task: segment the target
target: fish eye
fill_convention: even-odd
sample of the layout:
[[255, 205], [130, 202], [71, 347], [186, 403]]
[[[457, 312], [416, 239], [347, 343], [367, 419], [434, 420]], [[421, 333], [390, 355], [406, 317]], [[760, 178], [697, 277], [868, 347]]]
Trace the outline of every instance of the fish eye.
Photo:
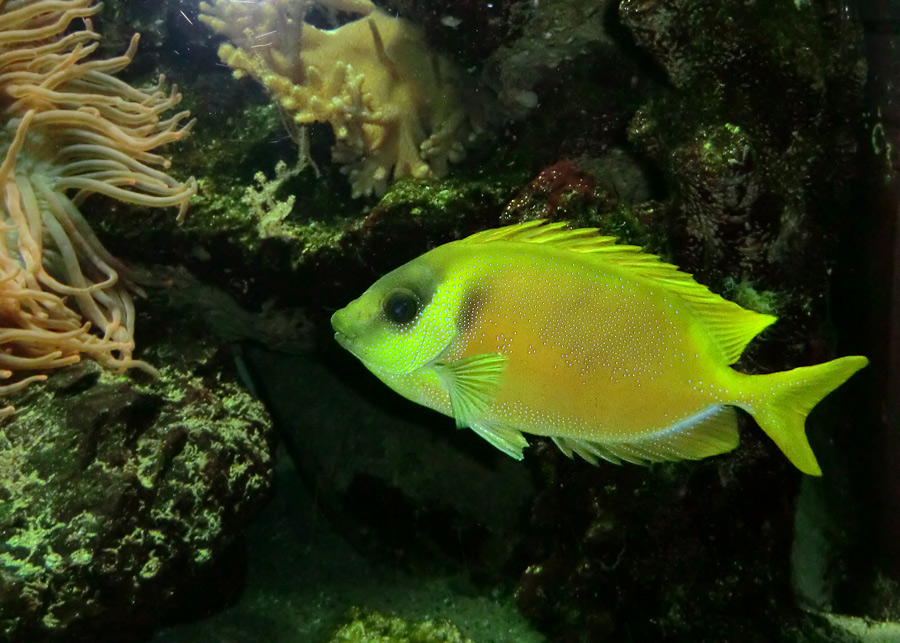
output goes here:
[[419, 312], [419, 301], [415, 294], [408, 290], [401, 288], [390, 292], [385, 298], [383, 302], [383, 310], [388, 319], [397, 324], [405, 324], [413, 320]]

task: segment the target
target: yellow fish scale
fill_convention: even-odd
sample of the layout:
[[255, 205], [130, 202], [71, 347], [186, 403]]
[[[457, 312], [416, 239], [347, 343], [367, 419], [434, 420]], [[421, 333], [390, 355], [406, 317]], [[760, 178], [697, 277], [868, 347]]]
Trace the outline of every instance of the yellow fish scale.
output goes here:
[[616, 440], [653, 433], [695, 415], [712, 404], [733, 402], [738, 398], [732, 370], [717, 355], [697, 317], [683, 300], [620, 270], [602, 271], [577, 256], [548, 247], [523, 255], [510, 243], [507, 253], [495, 247], [471, 257], [470, 304], [464, 311], [459, 334], [446, 357], [448, 361], [482, 353], [500, 352], [508, 357], [507, 370], [487, 417], [508, 422], [529, 433], [588, 439]]

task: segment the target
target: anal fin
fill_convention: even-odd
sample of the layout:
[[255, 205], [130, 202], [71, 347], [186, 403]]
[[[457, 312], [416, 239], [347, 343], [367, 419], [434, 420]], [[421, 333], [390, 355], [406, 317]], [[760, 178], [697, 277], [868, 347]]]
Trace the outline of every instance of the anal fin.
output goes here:
[[471, 429], [495, 447], [517, 460], [523, 460], [523, 449], [528, 446], [528, 442], [520, 431], [500, 423], [478, 421], [471, 424]]
[[736, 411], [732, 406], [713, 405], [703, 411], [662, 430], [626, 441], [597, 441], [560, 437], [553, 437], [554, 441], [564, 454], [571, 458], [575, 453], [594, 465], [601, 458], [619, 465], [623, 461], [643, 465], [655, 462], [689, 459], [700, 459], [729, 451], [735, 448], [739, 442]]

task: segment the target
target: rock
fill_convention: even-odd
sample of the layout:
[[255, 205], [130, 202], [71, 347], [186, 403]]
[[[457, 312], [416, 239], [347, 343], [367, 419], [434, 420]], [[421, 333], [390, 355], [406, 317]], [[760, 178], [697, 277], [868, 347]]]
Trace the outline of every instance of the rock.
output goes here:
[[[19, 412], [0, 426], [0, 534], [0, 631], [4, 640], [142, 640], [160, 621], [208, 608], [240, 590], [242, 565], [222, 565], [234, 557], [222, 556], [268, 495], [272, 473], [271, 428], [264, 410], [236, 381], [229, 352], [156, 308], [157, 333], [167, 336], [168, 344], [156, 343], [146, 356], [160, 369], [160, 377], [114, 375], [87, 361], [52, 375], [45, 385], [32, 386], [13, 400]], [[221, 577], [216, 586], [207, 584], [213, 572]], [[198, 601], [193, 592], [202, 587], [205, 597]]]

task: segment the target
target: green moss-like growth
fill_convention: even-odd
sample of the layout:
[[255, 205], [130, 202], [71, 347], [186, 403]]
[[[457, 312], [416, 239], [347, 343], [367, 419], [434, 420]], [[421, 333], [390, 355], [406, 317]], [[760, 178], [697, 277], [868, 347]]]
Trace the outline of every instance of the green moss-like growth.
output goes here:
[[724, 280], [722, 293], [725, 297], [734, 301], [744, 308], [765, 314], [778, 316], [783, 295], [771, 290], [757, 290], [749, 280], [740, 280], [730, 277]]
[[453, 625], [444, 619], [432, 619], [415, 623], [410, 623], [396, 616], [387, 616], [372, 610], [354, 608], [349, 611], [346, 623], [338, 628], [332, 636], [329, 643], [475, 643], [464, 635]]
[[394, 182], [376, 208], [381, 212], [393, 212], [395, 216], [402, 216], [425, 221], [442, 217], [447, 218], [465, 218], [484, 213], [489, 208], [499, 209], [509, 199], [525, 177], [522, 173], [466, 176], [439, 181], [424, 181], [413, 179], [402, 179]]

